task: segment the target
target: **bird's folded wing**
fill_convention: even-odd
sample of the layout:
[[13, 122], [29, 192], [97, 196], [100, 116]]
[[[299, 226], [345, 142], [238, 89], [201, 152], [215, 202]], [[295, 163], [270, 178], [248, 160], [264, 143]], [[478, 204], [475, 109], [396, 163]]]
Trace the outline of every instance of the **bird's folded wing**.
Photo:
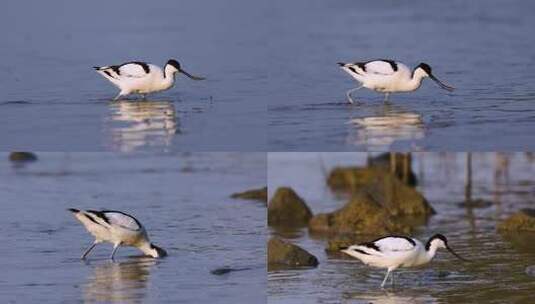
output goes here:
[[139, 78], [144, 77], [148, 74], [147, 69], [146, 67], [137, 63], [128, 63], [122, 65], [117, 68], [118, 70], [118, 74], [123, 77]]
[[384, 61], [379, 60], [375, 61], [372, 61], [365, 64], [365, 69], [366, 73], [384, 75], [391, 75], [395, 73], [391, 63]]
[[141, 229], [141, 227], [138, 221], [132, 217], [126, 214], [120, 212], [112, 211], [105, 211], [103, 212], [111, 225], [119, 226], [126, 229], [133, 230], [137, 230]]
[[381, 252], [394, 251], [407, 251], [412, 250], [415, 246], [415, 244], [408, 239], [407, 238], [395, 237], [388, 237], [374, 241], [375, 246], [377, 246]]

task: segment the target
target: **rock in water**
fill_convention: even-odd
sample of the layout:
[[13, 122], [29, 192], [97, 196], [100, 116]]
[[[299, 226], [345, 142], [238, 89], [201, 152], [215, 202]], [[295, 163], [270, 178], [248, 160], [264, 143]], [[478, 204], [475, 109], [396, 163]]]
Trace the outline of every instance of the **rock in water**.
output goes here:
[[507, 218], [506, 220], [499, 224], [498, 229], [503, 232], [511, 231], [516, 232], [524, 231], [529, 232], [535, 232], [535, 209], [522, 209], [521, 211], [514, 214]]
[[309, 230], [313, 233], [342, 234], [355, 234], [380, 235], [398, 233], [410, 233], [413, 226], [424, 223], [430, 215], [434, 212], [423, 196], [414, 189], [400, 182], [394, 177], [385, 176], [373, 182], [369, 185], [354, 193], [350, 200], [341, 208], [330, 213], [317, 214], [309, 221]]
[[387, 209], [390, 214], [397, 216], [413, 215], [417, 216], [424, 215], [430, 215], [435, 213], [433, 209], [428, 203], [426, 199], [413, 187], [405, 184], [396, 177], [389, 171], [385, 169], [372, 167], [366, 168], [334, 168], [328, 176], [327, 183], [333, 192], [345, 192], [353, 194], [364, 191], [370, 193], [379, 204]]
[[236, 198], [248, 200], [255, 200], [263, 202], [267, 204], [267, 187], [262, 187], [264, 188], [257, 189], [253, 189], [242, 192], [232, 194], [230, 198]]
[[268, 242], [268, 270], [276, 268], [309, 267], [316, 267], [319, 263], [317, 258], [305, 250], [295, 245], [273, 237]]
[[242, 271], [246, 270], [250, 270], [251, 268], [246, 267], [242, 268], [223, 267], [215, 269], [209, 272], [214, 275], [222, 275], [227, 274], [231, 272]]
[[34, 153], [30, 152], [11, 152], [9, 156], [9, 160], [13, 162], [28, 162], [35, 161], [38, 159], [36, 155]]
[[283, 187], [278, 189], [268, 205], [268, 225], [306, 226], [313, 215], [310, 209], [302, 198], [301, 198], [290, 188]]

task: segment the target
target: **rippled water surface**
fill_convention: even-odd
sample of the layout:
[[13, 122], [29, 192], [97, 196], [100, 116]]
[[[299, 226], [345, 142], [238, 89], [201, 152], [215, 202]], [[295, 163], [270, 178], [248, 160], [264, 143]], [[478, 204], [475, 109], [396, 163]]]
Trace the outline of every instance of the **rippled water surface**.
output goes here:
[[[231, 199], [229, 194], [266, 185], [265, 166], [265, 153], [240, 153], [150, 154], [122, 155], [107, 153], [38, 153], [38, 161], [17, 166], [7, 160], [7, 154], [0, 154], [0, 200], [3, 210], [0, 214], [0, 241], [2, 245], [0, 288], [0, 303], [74, 303], [78, 302], [155, 303], [260, 303], [265, 301], [266, 278], [265, 265], [265, 205], [257, 202]], [[137, 217], [147, 229], [152, 242], [166, 249], [170, 256], [159, 260], [142, 257], [135, 248], [120, 247], [113, 263], [108, 258], [112, 249], [110, 244], [98, 245], [91, 253], [86, 263], [78, 259], [93, 240], [80, 223], [67, 211], [68, 207], [87, 209], [113, 209], [125, 211]], [[227, 268], [239, 270], [220, 275], [212, 275], [211, 270]]]
[[[516, 238], [504, 237], [496, 232], [497, 222], [522, 208], [535, 206], [535, 159], [532, 154], [507, 154], [485, 153], [472, 155], [472, 199], [482, 199], [492, 203], [485, 208], [468, 209], [457, 205], [465, 200], [465, 154], [415, 154], [413, 156], [413, 169], [419, 181], [419, 189], [437, 212], [429, 221], [427, 225], [418, 227], [414, 237], [424, 240], [435, 233], [443, 233], [448, 237], [450, 246], [462, 256], [473, 261], [469, 263], [460, 263], [445, 251], [440, 251], [430, 265], [419, 269], [401, 269], [396, 272], [396, 289], [388, 288], [383, 291], [379, 287], [386, 271], [370, 268], [356, 260], [339, 255], [327, 255], [324, 250], [328, 239], [309, 235], [306, 229], [294, 231], [269, 230], [271, 235], [277, 235], [294, 242], [318, 257], [320, 263], [318, 268], [302, 270], [281, 270], [268, 272], [268, 303], [532, 303], [535, 289], [535, 278], [527, 275], [525, 271], [526, 267], [535, 264], [535, 248], [533, 244], [533, 235], [522, 235]], [[269, 166], [268, 185], [271, 196], [278, 186], [291, 186], [305, 199], [314, 213], [330, 212], [342, 206], [346, 201], [337, 198], [326, 188], [324, 171], [340, 165], [366, 165], [366, 155], [350, 153], [270, 153], [268, 159]]]
[[[2, 39], [0, 70], [0, 120], [3, 126], [0, 130], [0, 151], [25, 149], [53, 151], [195, 151], [265, 151], [267, 113], [265, 95], [267, 74], [264, 65], [266, 23], [262, 1], [175, 1], [169, 0], [148, 2], [139, 0], [101, 1], [78, 3], [63, 0], [43, 1], [6, 1], [0, 13], [0, 35]], [[118, 104], [110, 100], [118, 93], [116, 88], [93, 70], [92, 66], [110, 65], [135, 60], [147, 61], [161, 66], [170, 58], [176, 58], [187, 72], [206, 77], [206, 81], [197, 81], [178, 75], [175, 87], [168, 91], [148, 96], [148, 100], [143, 107], [122, 102]]]
[[[276, 0], [273, 15], [275, 27], [273, 33], [270, 80], [274, 95], [269, 101], [268, 145], [271, 151], [338, 151], [353, 150], [364, 151], [393, 150], [474, 151], [523, 150], [535, 148], [535, 71], [532, 67], [535, 63], [535, 37], [532, 33], [535, 23], [532, 13], [535, 9], [535, 2], [498, 0], [484, 1], [332, 1], [310, 0], [282, 1]], [[413, 67], [422, 62], [430, 63], [436, 76], [458, 88], [452, 93], [441, 90], [433, 81], [425, 80], [421, 88], [412, 94], [392, 94], [389, 104], [383, 104], [383, 95], [363, 89], [352, 95], [363, 103], [359, 106], [349, 106], [346, 101], [345, 92], [357, 86], [356, 82], [335, 64], [340, 61], [353, 62], [376, 58], [393, 58]], [[408, 115], [414, 119], [403, 119]]]

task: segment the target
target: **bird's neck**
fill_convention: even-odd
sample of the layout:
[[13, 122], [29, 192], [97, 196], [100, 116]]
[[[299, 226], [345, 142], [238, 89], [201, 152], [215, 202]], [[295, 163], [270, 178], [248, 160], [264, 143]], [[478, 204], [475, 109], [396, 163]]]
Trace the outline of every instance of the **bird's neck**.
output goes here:
[[168, 89], [173, 86], [175, 79], [175, 75], [176, 73], [171, 71], [166, 68], [163, 73], [162, 90]]
[[412, 77], [410, 81], [407, 83], [406, 88], [407, 91], [413, 91], [419, 88], [421, 84], [424, 77], [424, 76], [415, 73]]
[[428, 262], [433, 259], [433, 258], [435, 255], [438, 248], [433, 242], [426, 250], [426, 256], [427, 262]]

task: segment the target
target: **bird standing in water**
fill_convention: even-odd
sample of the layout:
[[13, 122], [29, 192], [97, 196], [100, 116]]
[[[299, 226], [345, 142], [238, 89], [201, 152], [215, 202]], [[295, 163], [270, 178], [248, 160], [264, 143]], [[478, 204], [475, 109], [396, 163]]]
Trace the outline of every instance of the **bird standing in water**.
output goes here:
[[[341, 252], [345, 253], [362, 261], [364, 264], [379, 268], [386, 268], [387, 272], [380, 287], [384, 287], [388, 277], [392, 271], [400, 267], [413, 267], [429, 263], [435, 255], [438, 248], [445, 248], [456, 257], [463, 261], [467, 261], [452, 250], [448, 245], [446, 237], [441, 234], [436, 234], [429, 239], [425, 245], [416, 239], [404, 236], [389, 236], [377, 239], [373, 241], [347, 247], [341, 248]], [[392, 275], [392, 285], [394, 282], [393, 273]]]
[[382, 59], [373, 61], [350, 63], [345, 63], [339, 62], [338, 65], [359, 82], [362, 86], [347, 91], [346, 95], [350, 103], [355, 103], [350, 94], [364, 87], [381, 93], [385, 93], [385, 101], [387, 101], [390, 93], [403, 92], [412, 92], [419, 88], [424, 78], [428, 77], [435, 81], [441, 88], [451, 92], [454, 88], [443, 83], [433, 75], [431, 67], [425, 63], [420, 63], [412, 72], [405, 64], [391, 60]]
[[80, 210], [71, 208], [67, 210], [72, 212], [75, 216], [96, 239], [93, 243], [83, 254], [81, 259], [85, 259], [88, 253], [98, 244], [104, 242], [109, 242], [113, 244], [113, 250], [110, 259], [114, 260], [114, 256], [119, 246], [130, 246], [138, 248], [145, 254], [154, 258], [159, 258], [167, 255], [166, 251], [150, 242], [145, 229], [142, 225], [136, 218], [121, 211], [104, 210], [100, 211], [92, 210]]
[[175, 73], [181, 73], [194, 80], [204, 80], [205, 78], [192, 75], [185, 71], [176, 60], [171, 59], [165, 64], [163, 71], [159, 66], [138, 61], [128, 62], [120, 65], [116, 65], [99, 67], [94, 67], [95, 70], [120, 89], [119, 94], [113, 99], [116, 100], [127, 95], [135, 93], [141, 94], [145, 98], [148, 93], [163, 91], [169, 89], [175, 84]]

